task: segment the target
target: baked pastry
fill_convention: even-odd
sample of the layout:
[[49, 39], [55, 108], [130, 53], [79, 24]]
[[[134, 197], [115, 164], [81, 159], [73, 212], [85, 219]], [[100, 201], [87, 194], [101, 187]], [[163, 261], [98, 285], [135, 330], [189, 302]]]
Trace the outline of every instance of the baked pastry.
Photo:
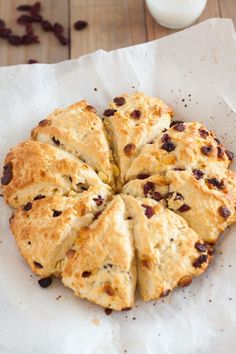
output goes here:
[[18, 145], [8, 153], [4, 162], [4, 169], [2, 182], [4, 197], [7, 203], [16, 208], [27, 203], [32, 201], [40, 195], [46, 196], [61, 195], [68, 195], [71, 191], [80, 192], [87, 189], [92, 185], [96, 185], [105, 186], [101, 180], [91, 167], [66, 152], [44, 143], [28, 140]]
[[45, 119], [39, 122], [38, 126], [32, 130], [31, 137], [35, 140], [55, 146], [65, 150], [71, 153], [78, 158], [90, 165], [103, 181], [109, 184], [113, 184], [113, 175], [111, 159], [111, 154], [105, 133], [101, 118], [97, 116], [95, 108], [90, 105], [84, 100], [83, 100], [72, 105], [65, 109], [57, 109]]
[[191, 283], [193, 277], [199, 275], [206, 270], [211, 257], [208, 253], [208, 248], [195, 232], [189, 227], [184, 219], [161, 205], [161, 204], [149, 198], [135, 198], [131, 196], [123, 195], [129, 214], [132, 218], [135, 242], [135, 246], [137, 253], [138, 281], [138, 287], [141, 295], [144, 301], [154, 300], [168, 295], [176, 286], [186, 286]]
[[172, 109], [160, 100], [141, 93], [117, 96], [104, 112], [103, 120], [96, 115], [95, 109], [84, 100], [64, 109], [57, 110], [41, 122], [32, 130], [31, 139], [19, 144], [9, 152], [5, 159], [1, 181], [4, 198], [9, 205], [17, 209], [10, 219], [10, 226], [20, 252], [33, 271], [41, 278], [39, 282], [42, 287], [51, 284], [51, 276], [58, 276], [66, 286], [72, 289], [77, 296], [107, 308], [119, 311], [133, 306], [137, 277], [139, 291], [145, 301], [158, 299], [169, 294], [176, 286], [188, 286], [194, 277], [205, 271], [212, 257], [213, 246], [224, 229], [235, 222], [236, 180], [235, 174], [228, 169], [234, 154], [225, 149], [215, 135], [198, 122], [170, 122], [173, 114]]
[[104, 112], [104, 122], [107, 129], [112, 150], [113, 150], [114, 159], [118, 166], [120, 171], [118, 182], [118, 188], [119, 190], [119, 185], [124, 183], [126, 174], [132, 162], [139, 153], [142, 146], [151, 142], [159, 136], [163, 130], [169, 127], [173, 112], [171, 108], [164, 103], [158, 98], [153, 98], [141, 93], [130, 95], [125, 94], [120, 97], [116, 97], [110, 104], [108, 108]]
[[161, 174], [165, 173], [170, 169], [182, 169], [190, 171], [199, 170], [213, 176], [223, 174], [229, 166], [232, 158], [232, 153], [224, 149], [220, 142], [216, 137], [214, 133], [209, 131], [201, 124], [197, 122], [189, 122], [185, 123], [181, 122], [172, 125], [168, 130], [164, 132], [151, 144], [144, 145], [139, 155], [133, 161], [126, 174], [126, 180], [134, 179], [144, 174], [149, 176], [157, 173]]
[[22, 255], [33, 271], [41, 277], [46, 277], [50, 275], [60, 275], [63, 263], [66, 253], [71, 247], [75, 241], [81, 228], [88, 225], [93, 221], [96, 214], [103, 210], [110, 196], [109, 192], [106, 188], [98, 187], [90, 187], [89, 191], [85, 191], [79, 194], [69, 197], [58, 195], [49, 197], [39, 196], [34, 202], [29, 202], [15, 212], [10, 219], [10, 227], [20, 251]]
[[132, 232], [130, 226], [130, 222], [127, 218], [125, 206], [121, 197], [116, 195], [107, 207], [95, 221], [88, 227], [83, 228], [79, 233], [77, 240], [66, 256], [65, 265], [62, 275], [62, 282], [67, 286], [74, 290], [75, 295], [89, 300], [106, 308], [110, 308], [118, 311], [127, 308], [133, 307], [136, 282], [136, 269], [134, 253]]

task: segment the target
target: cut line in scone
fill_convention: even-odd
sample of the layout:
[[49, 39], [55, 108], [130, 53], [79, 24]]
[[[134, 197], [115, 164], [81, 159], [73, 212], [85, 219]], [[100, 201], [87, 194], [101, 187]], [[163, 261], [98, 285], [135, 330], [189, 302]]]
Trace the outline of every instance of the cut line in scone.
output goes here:
[[2, 179], [1, 179], [4, 197], [8, 204], [16, 208], [29, 202], [32, 201], [40, 195], [46, 196], [63, 195], [67, 195], [70, 193], [80, 193], [81, 191], [88, 190], [90, 186], [102, 186], [109, 189], [109, 186], [104, 184], [94, 170], [86, 164], [70, 154], [48, 144], [35, 141], [28, 140], [19, 144], [8, 153], [5, 159]]
[[79, 233], [77, 240], [67, 255], [64, 268], [62, 274], [62, 281], [64, 285], [72, 289], [77, 296], [95, 303], [101, 306], [118, 311], [132, 307], [134, 304], [134, 296], [136, 284], [136, 269], [133, 244], [133, 237], [130, 225], [131, 220], [128, 220], [124, 202], [121, 197], [116, 195], [107, 207], [96, 220], [88, 227], [83, 228]]
[[133, 161], [126, 174], [126, 181], [136, 178], [142, 178], [142, 176], [150, 176], [159, 173], [164, 174], [171, 169], [182, 169], [190, 171], [198, 171], [212, 175], [220, 175], [226, 171], [233, 158], [233, 153], [224, 148], [213, 132], [209, 131], [200, 122], [183, 122], [179, 123], [171, 122], [171, 128], [162, 133], [152, 144], [146, 144], [141, 150], [139, 155]]
[[149, 197], [162, 203], [169, 208], [183, 217], [187, 222], [190, 227], [194, 229], [205, 242], [211, 243], [215, 243], [222, 232], [230, 225], [236, 221], [235, 207], [236, 201], [236, 176], [232, 171], [228, 170], [225, 174], [222, 179], [212, 178], [202, 175], [199, 180], [199, 175], [185, 171], [172, 171], [167, 172], [166, 176], [154, 175], [143, 180], [133, 180], [129, 182], [124, 186], [123, 191], [133, 196], [144, 197]]
[[10, 219], [10, 227], [18, 247], [25, 260], [34, 272], [41, 277], [46, 277], [50, 275], [60, 275], [66, 253], [72, 246], [81, 228], [90, 224], [105, 207], [108, 201], [111, 196], [107, 189], [99, 187], [91, 187], [89, 191], [83, 192], [72, 197], [59, 196], [45, 197], [41, 196], [33, 202], [29, 202], [25, 205], [17, 210]]
[[81, 160], [85, 162], [96, 171], [102, 180], [112, 185], [114, 184], [113, 177], [113, 171], [115, 167], [111, 160], [111, 154], [101, 118], [96, 113], [95, 108], [91, 106], [84, 100], [83, 100], [72, 105], [65, 109], [57, 109], [45, 119], [39, 122], [38, 126], [32, 130], [31, 137], [35, 140], [52, 145], [69, 152]]
[[124, 201], [128, 210], [128, 214], [132, 217], [135, 246], [137, 256], [138, 282], [138, 289], [144, 301], [155, 300], [168, 295], [177, 286], [187, 287], [192, 281], [192, 278], [199, 275], [205, 271], [212, 257], [212, 248], [208, 246], [202, 241], [194, 230], [190, 228], [184, 219], [180, 216], [162, 206], [161, 204], [149, 198], [136, 198], [126, 195], [121, 195]]
[[132, 162], [139, 153], [142, 146], [151, 142], [159, 136], [163, 130], [169, 127], [173, 113], [172, 109], [158, 98], [148, 96], [143, 93], [135, 93], [133, 94], [125, 94], [119, 97], [114, 98], [113, 102], [110, 103], [108, 107], [104, 112], [104, 123], [107, 130], [111, 148], [113, 151], [114, 159], [118, 166], [120, 171], [118, 182], [118, 189], [125, 179], [126, 173]]

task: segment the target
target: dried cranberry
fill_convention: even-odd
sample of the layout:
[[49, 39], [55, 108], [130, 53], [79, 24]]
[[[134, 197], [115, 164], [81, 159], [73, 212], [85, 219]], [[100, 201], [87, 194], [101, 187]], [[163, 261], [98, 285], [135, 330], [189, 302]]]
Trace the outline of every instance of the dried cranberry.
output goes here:
[[206, 252], [207, 248], [207, 246], [205, 244], [198, 242], [195, 243], [195, 248], [200, 252]]
[[218, 158], [222, 158], [224, 155], [224, 150], [221, 146], [217, 146], [217, 156]]
[[173, 129], [179, 132], [183, 132], [185, 129], [185, 127], [183, 123], [177, 123], [179, 124], [175, 124], [173, 127]]
[[102, 198], [99, 194], [97, 198], [93, 198], [93, 199], [95, 202], [97, 206], [99, 206], [103, 204], [104, 200], [104, 198]]
[[22, 15], [17, 19], [17, 23], [23, 25], [27, 25], [25, 24], [29, 23], [33, 22], [33, 20], [32, 16], [26, 15]]
[[164, 143], [161, 147], [161, 149], [168, 151], [166, 152], [170, 152], [174, 150], [175, 150], [176, 147], [172, 142], [168, 141]]
[[139, 110], [133, 110], [135, 111], [131, 112], [130, 116], [134, 119], [140, 119], [141, 115], [141, 111]]
[[26, 211], [28, 211], [32, 209], [32, 204], [33, 203], [29, 202], [27, 204], [23, 206], [23, 210]]
[[200, 268], [203, 263], [207, 262], [208, 256], [204, 254], [204, 255], [199, 256], [193, 263], [193, 266], [196, 268]]
[[0, 37], [3, 38], [8, 39], [10, 36], [12, 32], [11, 29], [7, 28], [0, 28]]
[[212, 179], [207, 179], [206, 182], [211, 185], [221, 190], [224, 189], [225, 185], [224, 187], [224, 183], [223, 179], [222, 181], [217, 180], [217, 178], [210, 178]]
[[32, 43], [33, 43], [37, 44], [40, 43], [39, 37], [37, 35], [33, 35], [35, 36], [32, 36]]
[[32, 15], [36, 15], [40, 12], [41, 8], [41, 3], [39, 2], [37, 2], [32, 6], [30, 11]]
[[154, 193], [155, 189], [155, 186], [153, 182], [147, 181], [149, 182], [146, 182], [143, 186], [143, 191], [145, 196], [147, 196], [150, 192], [150, 194]]
[[117, 106], [121, 106], [125, 104], [126, 102], [125, 98], [123, 97], [117, 97], [115, 98], [114, 98], [113, 102], [114, 100], [114, 102]]
[[52, 277], [47, 277], [43, 278], [39, 280], [38, 279], [38, 283], [42, 288], [46, 288], [49, 287], [52, 283]]
[[230, 210], [226, 207], [223, 206], [218, 209], [220, 215], [224, 218], [228, 218], [231, 214]]
[[75, 29], [80, 31], [81, 30], [82, 30], [88, 26], [88, 25], [87, 21], [79, 20], [74, 23], [74, 27]]
[[109, 117], [114, 115], [115, 111], [116, 112], [118, 111], [114, 109], [106, 109], [103, 114], [105, 117]]
[[148, 217], [146, 218], [151, 218], [155, 213], [155, 212], [152, 206], [142, 204], [142, 206], [145, 210], [145, 215]]
[[137, 179], [142, 180], [147, 178], [151, 176], [148, 174], [143, 173], [138, 175], [137, 174]]
[[52, 139], [55, 145], [60, 146], [60, 141], [53, 136]]
[[47, 32], [50, 31], [54, 30], [53, 29], [53, 28], [52, 24], [48, 21], [47, 20], [43, 20], [41, 24], [42, 29]]
[[151, 197], [153, 198], [151, 199], [154, 199], [156, 201], [161, 201], [159, 200], [163, 199], [162, 195], [158, 192], [157, 191], [153, 193]]
[[164, 134], [161, 139], [162, 143], [163, 143], [167, 142], [171, 140], [170, 136], [168, 134]]
[[8, 185], [11, 181], [13, 177], [12, 169], [13, 169], [12, 163], [7, 163], [3, 168], [3, 175], [1, 179], [1, 184], [4, 185]]
[[45, 198], [45, 196], [43, 195], [39, 195], [34, 198], [35, 201], [38, 200]]
[[124, 153], [127, 155], [125, 156], [129, 156], [133, 155], [136, 149], [136, 148], [135, 144], [131, 143], [127, 144], [124, 148]]
[[96, 219], [101, 215], [102, 211], [98, 211], [98, 212], [94, 214], [94, 219]]
[[36, 15], [32, 15], [32, 22], [34, 22], [39, 23], [43, 21], [43, 17], [39, 14], [34, 14]]
[[58, 35], [57, 37], [59, 41], [62, 45], [68, 45], [70, 42], [69, 38], [67, 38], [62, 35]]
[[227, 155], [229, 160], [232, 161], [234, 158], [234, 153], [228, 150], [225, 150], [226, 155]]
[[5, 28], [5, 23], [1, 18], [0, 21], [0, 28]]
[[26, 45], [27, 45], [31, 44], [33, 40], [32, 41], [32, 36], [28, 35], [23, 35], [21, 39], [21, 44]]
[[199, 132], [200, 136], [205, 139], [206, 139], [207, 136], [209, 136], [209, 132], [201, 128], [200, 127]]
[[19, 5], [17, 8], [18, 11], [30, 11], [32, 7], [31, 5]]
[[209, 146], [202, 146], [201, 148], [201, 152], [205, 155], [209, 155], [212, 151], [213, 149], [211, 145]]
[[30, 59], [28, 62], [28, 64], [33, 64], [38, 63], [38, 61], [34, 59]]
[[34, 31], [33, 28], [32, 23], [27, 23], [26, 26], [26, 34], [30, 36], [33, 36], [34, 35]]
[[190, 210], [192, 208], [186, 204], [184, 204], [177, 210], [180, 212], [185, 212]]
[[169, 289], [161, 293], [160, 297], [165, 297], [169, 295], [170, 294], [170, 290]]
[[42, 264], [36, 261], [34, 261], [34, 264], [37, 268], [42, 269], [43, 268]]
[[171, 127], [177, 124], [181, 124], [184, 122], [182, 121], [173, 121], [170, 123], [170, 127]]
[[17, 46], [22, 44], [22, 38], [20, 36], [16, 35], [12, 35], [8, 38], [8, 42], [13, 45]]
[[198, 180], [202, 179], [204, 175], [204, 172], [198, 169], [194, 169], [193, 172], [194, 177]]
[[84, 271], [82, 274], [83, 279], [84, 278], [87, 278], [91, 276], [92, 273], [88, 271]]
[[110, 315], [112, 313], [112, 309], [108, 308], [105, 308], [104, 311], [106, 315]]
[[53, 217], [57, 217], [61, 215], [62, 213], [62, 211], [53, 210]]
[[64, 27], [59, 23], [55, 23], [53, 26], [53, 32], [58, 33], [62, 33], [64, 31]]

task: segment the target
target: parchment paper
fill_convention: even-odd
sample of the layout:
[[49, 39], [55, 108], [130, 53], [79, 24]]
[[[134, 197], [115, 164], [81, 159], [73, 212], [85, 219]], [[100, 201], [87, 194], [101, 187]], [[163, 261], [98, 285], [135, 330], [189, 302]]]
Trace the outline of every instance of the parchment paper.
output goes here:
[[[103, 309], [75, 297], [71, 291], [65, 288], [56, 280], [49, 289], [41, 289], [37, 283], [37, 277], [32, 274], [19, 254], [9, 230], [8, 219], [11, 214], [10, 208], [0, 199], [0, 354], [114, 354], [121, 353], [144, 354], [195, 354], [199, 353], [232, 354], [236, 352], [236, 228], [233, 227], [222, 236], [215, 259], [207, 273], [194, 281], [190, 287], [176, 290], [169, 298], [163, 301], [146, 303], [138, 300], [136, 309], [128, 312], [114, 313], [109, 316], [105, 315]], [[203, 121], [209, 129], [214, 129], [230, 150], [236, 151], [236, 37], [231, 20], [213, 19], [186, 30], [160, 40], [108, 53], [102, 50], [82, 58], [53, 65], [24, 65], [0, 69], [0, 160], [2, 161], [9, 148], [28, 137], [31, 129], [56, 107], [64, 107], [78, 100], [85, 98], [102, 112], [112, 98], [124, 92], [143, 91], [151, 95], [158, 95], [174, 107], [177, 119]]]

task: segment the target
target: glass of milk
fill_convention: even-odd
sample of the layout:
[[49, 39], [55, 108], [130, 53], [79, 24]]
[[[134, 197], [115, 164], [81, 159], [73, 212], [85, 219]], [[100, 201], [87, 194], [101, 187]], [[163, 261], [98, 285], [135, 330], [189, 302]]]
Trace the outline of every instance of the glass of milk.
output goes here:
[[201, 14], [206, 6], [207, 0], [146, 0], [147, 7], [152, 15], [158, 23], [165, 27], [176, 29], [184, 28], [192, 24]]

